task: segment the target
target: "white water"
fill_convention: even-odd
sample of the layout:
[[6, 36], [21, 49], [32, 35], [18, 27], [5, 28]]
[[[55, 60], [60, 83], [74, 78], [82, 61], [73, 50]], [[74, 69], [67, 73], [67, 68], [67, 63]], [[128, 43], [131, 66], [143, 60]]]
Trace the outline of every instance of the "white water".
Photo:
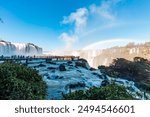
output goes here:
[[[101, 70], [94, 70], [92, 71], [88, 69], [86, 69], [90, 67], [87, 65], [87, 68], [80, 67], [75, 67], [75, 61], [72, 61], [74, 62], [68, 64], [67, 61], [53, 61], [54, 64], [48, 64], [45, 62], [41, 60], [42, 61], [34, 62], [36, 61], [31, 62], [28, 66], [34, 68], [39, 71], [39, 75], [40, 74], [43, 76], [44, 82], [45, 80], [48, 86], [48, 94], [47, 99], [61, 99], [62, 97], [62, 93], [64, 93], [65, 94], [71, 92], [69, 91], [82, 90], [86, 90], [94, 86], [99, 87], [101, 86], [101, 82], [105, 79], [104, 75], [99, 71]], [[109, 82], [114, 81], [118, 84], [121, 85], [125, 86], [127, 90], [128, 91], [137, 99], [144, 99], [144, 92], [140, 91], [135, 85], [133, 81], [129, 81], [124, 79], [118, 78], [113, 78], [105, 75], [107, 79]], [[59, 71], [58, 67], [59, 67], [60, 64], [64, 64], [66, 69], [66, 71]], [[71, 88], [67, 87], [70, 85], [76, 85], [75, 87]], [[46, 66], [43, 67], [39, 67], [38, 65], [42, 63], [42, 64]], [[86, 85], [84, 86], [79, 86], [75, 84], [79, 84], [80, 83]], [[146, 94], [149, 100], [150, 98], [150, 94]], [[53, 69], [48, 69], [48, 67], [55, 68]], [[141, 95], [138, 95], [139, 94]]]
[[0, 55], [8, 56], [15, 55], [37, 55], [42, 54], [42, 48], [39, 47], [33, 44], [29, 43], [13, 43], [0, 40]]

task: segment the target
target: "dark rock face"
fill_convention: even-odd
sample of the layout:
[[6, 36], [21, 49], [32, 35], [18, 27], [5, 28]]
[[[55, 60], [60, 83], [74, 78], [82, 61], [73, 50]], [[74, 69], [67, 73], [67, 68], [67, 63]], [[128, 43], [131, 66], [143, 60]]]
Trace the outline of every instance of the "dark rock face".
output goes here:
[[76, 63], [75, 61], [75, 66], [78, 67], [82, 67], [87, 69], [86, 63], [84, 62], [77, 61]]
[[88, 61], [86, 59], [80, 58], [79, 61], [81, 61], [87, 63]]
[[62, 71], [66, 71], [65, 65], [61, 64], [59, 67], [59, 70]]

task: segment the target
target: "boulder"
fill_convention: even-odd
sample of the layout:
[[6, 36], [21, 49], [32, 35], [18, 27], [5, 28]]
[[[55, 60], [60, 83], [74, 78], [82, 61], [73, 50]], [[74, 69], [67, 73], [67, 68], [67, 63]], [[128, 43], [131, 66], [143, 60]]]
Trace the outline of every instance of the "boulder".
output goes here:
[[59, 70], [62, 71], [66, 71], [65, 65], [61, 64], [60, 63]]
[[54, 67], [49, 67], [46, 69], [53, 70], [57, 68]]
[[66, 63], [71, 64], [72, 64], [72, 61], [69, 61]]
[[91, 67], [89, 70], [91, 71], [95, 71], [96, 69]]
[[45, 67], [47, 65], [45, 65], [41, 63], [41, 64], [38, 65], [38, 67]]
[[75, 66], [78, 67], [82, 67], [87, 69], [87, 66], [85, 62], [83, 62], [77, 61], [76, 63], [75, 61]]

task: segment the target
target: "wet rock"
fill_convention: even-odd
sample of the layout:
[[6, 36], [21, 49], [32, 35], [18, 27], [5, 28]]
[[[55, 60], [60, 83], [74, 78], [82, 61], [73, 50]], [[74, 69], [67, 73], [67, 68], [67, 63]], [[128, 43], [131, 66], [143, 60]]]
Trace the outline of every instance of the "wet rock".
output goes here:
[[96, 69], [91, 67], [89, 70], [91, 71], [95, 71]]
[[63, 79], [64, 77], [63, 76], [59, 76], [59, 79]]
[[68, 67], [69, 71], [70, 69], [74, 69], [74, 67], [70, 66]]
[[124, 82], [122, 81], [115, 81], [118, 82], [120, 84], [124, 85]]
[[104, 74], [102, 75], [104, 80], [108, 80], [107, 76]]
[[68, 66], [73, 66], [71, 67], [75, 66], [71, 64]]
[[38, 67], [45, 67], [47, 65], [45, 65], [41, 63], [41, 64], [38, 65]]
[[56, 75], [54, 78], [57, 79], [63, 79], [65, 77]]
[[99, 68], [98, 69], [102, 70], [107, 68], [106, 67], [106, 66], [101, 65], [97, 67]]
[[55, 79], [59, 79], [59, 76], [55, 76]]
[[81, 58], [77, 61], [81, 61], [87, 63], [87, 60], [85, 59]]
[[53, 79], [59, 79], [60, 76], [56, 75], [51, 75], [50, 78]]
[[51, 64], [56, 65], [56, 63], [51, 61], [49, 61], [45, 62]]
[[81, 73], [81, 70], [75, 70], [77, 71]]
[[48, 79], [50, 80], [51, 79], [48, 75], [47, 78]]
[[132, 92], [135, 92], [135, 89], [131, 86], [129, 86], [128, 89], [129, 90]]
[[57, 68], [54, 67], [49, 67], [46, 69], [53, 70]]
[[51, 73], [54, 73], [55, 71], [56, 70], [51, 70]]
[[72, 61], [69, 61], [66, 63], [71, 64], [72, 64]]
[[108, 80], [104, 80], [101, 82], [101, 86], [106, 86], [110, 83], [109, 82]]
[[88, 69], [85, 62], [81, 62], [77, 61], [76, 63], [75, 61], [75, 66], [78, 67], [82, 67]]
[[65, 65], [61, 64], [59, 66], [59, 70], [62, 71], [66, 71]]
[[84, 82], [77, 82], [75, 83], [71, 83], [66, 86], [67, 87], [71, 89], [75, 88], [84, 87], [86, 86]]
[[92, 74], [97, 76], [102, 79], [103, 78], [102, 75], [101, 75], [97, 73], [93, 72]]

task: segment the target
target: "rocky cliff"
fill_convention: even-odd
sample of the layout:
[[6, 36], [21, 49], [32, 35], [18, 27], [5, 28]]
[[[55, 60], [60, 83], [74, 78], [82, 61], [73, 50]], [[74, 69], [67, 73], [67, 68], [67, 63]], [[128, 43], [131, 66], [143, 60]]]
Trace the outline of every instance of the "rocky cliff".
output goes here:
[[134, 57], [142, 57], [146, 59], [150, 60], [150, 42], [145, 42], [147, 43], [139, 44], [130, 43], [123, 47], [116, 47], [118, 46], [110, 48], [101, 50], [83, 50], [79, 52], [80, 57], [87, 59], [89, 63], [91, 66], [96, 68], [100, 65], [103, 65], [108, 66], [111, 62], [112, 64], [113, 59], [119, 58], [123, 58], [129, 60], [131, 60], [132, 61]]

